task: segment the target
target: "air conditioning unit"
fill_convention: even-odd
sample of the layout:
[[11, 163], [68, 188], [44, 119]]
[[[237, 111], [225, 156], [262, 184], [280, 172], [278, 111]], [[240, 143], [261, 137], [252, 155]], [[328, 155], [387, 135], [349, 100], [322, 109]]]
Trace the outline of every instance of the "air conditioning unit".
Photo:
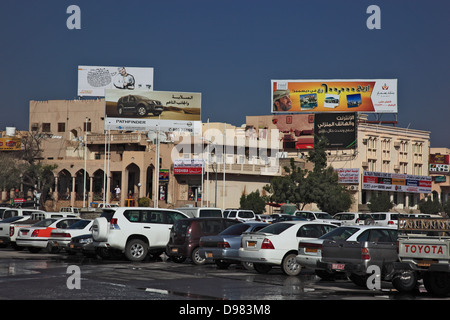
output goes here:
[[394, 165], [394, 169], [395, 171], [399, 171], [400, 169], [400, 165]]
[[394, 148], [399, 148], [400, 146], [400, 142], [399, 141], [395, 141], [394, 144]]
[[367, 161], [363, 161], [362, 163], [362, 167], [368, 167], [368, 162]]
[[363, 138], [362, 141], [363, 144], [367, 144], [368, 140], [367, 138]]
[[348, 189], [351, 191], [358, 191], [358, 185], [350, 185]]

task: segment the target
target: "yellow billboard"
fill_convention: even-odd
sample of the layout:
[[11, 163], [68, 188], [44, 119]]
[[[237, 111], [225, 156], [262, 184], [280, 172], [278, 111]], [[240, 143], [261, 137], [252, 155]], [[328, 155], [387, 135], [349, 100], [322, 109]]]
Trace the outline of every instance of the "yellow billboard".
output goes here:
[[3, 137], [1, 138], [0, 139], [0, 151], [10, 150], [14, 151], [21, 150], [21, 140], [20, 138], [8, 137]]

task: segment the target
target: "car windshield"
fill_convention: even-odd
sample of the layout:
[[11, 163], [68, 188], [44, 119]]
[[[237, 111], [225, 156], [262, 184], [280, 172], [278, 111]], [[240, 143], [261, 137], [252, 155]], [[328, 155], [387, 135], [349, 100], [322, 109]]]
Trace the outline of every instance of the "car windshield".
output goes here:
[[229, 227], [220, 233], [220, 235], [240, 235], [248, 229], [249, 229], [249, 225], [242, 223], [238, 223], [240, 224], [236, 224]]
[[38, 222], [33, 225], [33, 227], [47, 227], [53, 223], [54, 222], [58, 220], [59, 219], [45, 219], [43, 220]]
[[1, 223], [8, 223], [16, 221], [23, 218], [22, 216], [13, 216], [15, 217], [10, 217], [5, 219], [1, 221], [0, 222]]
[[222, 213], [220, 209], [201, 209], [199, 212], [199, 217], [222, 217]]
[[284, 223], [278, 222], [280, 223], [275, 223], [268, 226], [260, 230], [259, 232], [264, 233], [268, 233], [277, 235], [283, 232], [294, 225], [295, 224], [289, 223]]
[[319, 239], [336, 240], [346, 240], [355, 233], [359, 230], [359, 228], [351, 227], [339, 227], [320, 237]]
[[332, 219], [332, 216], [328, 213], [316, 213], [317, 218], [320, 219]]
[[68, 229], [84, 229], [90, 222], [90, 220], [81, 220], [79, 221], [78, 221], [71, 225]]

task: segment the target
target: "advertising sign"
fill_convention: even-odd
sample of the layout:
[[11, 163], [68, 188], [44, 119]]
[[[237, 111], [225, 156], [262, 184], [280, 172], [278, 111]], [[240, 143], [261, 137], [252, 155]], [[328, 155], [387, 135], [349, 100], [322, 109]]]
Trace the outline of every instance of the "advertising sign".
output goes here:
[[342, 184], [359, 184], [359, 168], [351, 168], [347, 169], [341, 168], [343, 169], [335, 169], [335, 170], [338, 174], [338, 182]]
[[319, 113], [315, 115], [315, 122], [314, 129], [315, 139], [322, 137], [326, 138], [328, 141], [328, 148], [335, 149], [356, 149], [356, 140], [357, 128], [356, 113]]
[[354, 112], [377, 113], [398, 113], [397, 96], [397, 79], [378, 79], [376, 80], [271, 80], [271, 86], [272, 90], [271, 97], [271, 112], [276, 113], [317, 112]]
[[200, 174], [200, 176], [203, 172], [204, 162], [204, 160], [200, 159], [175, 159], [174, 162], [174, 174], [186, 174], [190, 175], [195, 174], [195, 175]]
[[101, 97], [105, 96], [105, 89], [109, 89], [113, 88], [125, 91], [132, 90], [153, 90], [153, 82], [154, 72], [153, 68], [120, 67], [104, 66], [78, 66], [78, 96], [96, 96]]
[[4, 137], [0, 138], [0, 151], [4, 151], [7, 150], [14, 151], [21, 150], [21, 139], [19, 138], [7, 137]]
[[423, 176], [378, 172], [364, 171], [363, 176], [363, 184], [362, 188], [366, 190], [392, 191], [414, 193], [431, 193], [432, 177], [428, 176]]
[[449, 174], [450, 172], [449, 155], [435, 154], [430, 154], [429, 167], [429, 173], [434, 174], [438, 173], [441, 174]]
[[201, 127], [201, 93], [174, 92], [164, 91], [144, 91], [136, 90], [132, 93], [116, 89], [106, 89], [105, 92], [105, 125], [106, 129], [119, 130], [146, 130], [159, 126], [160, 130], [165, 132], [180, 131], [185, 131], [194, 133], [198, 133], [197, 129]]

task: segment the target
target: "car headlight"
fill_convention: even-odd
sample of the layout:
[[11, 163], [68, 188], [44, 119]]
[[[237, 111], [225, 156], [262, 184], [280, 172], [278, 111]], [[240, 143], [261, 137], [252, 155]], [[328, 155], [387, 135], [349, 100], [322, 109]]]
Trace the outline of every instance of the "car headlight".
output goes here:
[[83, 239], [80, 239], [79, 243], [82, 244], [86, 244], [91, 243], [93, 242], [93, 238], [87, 238]]

